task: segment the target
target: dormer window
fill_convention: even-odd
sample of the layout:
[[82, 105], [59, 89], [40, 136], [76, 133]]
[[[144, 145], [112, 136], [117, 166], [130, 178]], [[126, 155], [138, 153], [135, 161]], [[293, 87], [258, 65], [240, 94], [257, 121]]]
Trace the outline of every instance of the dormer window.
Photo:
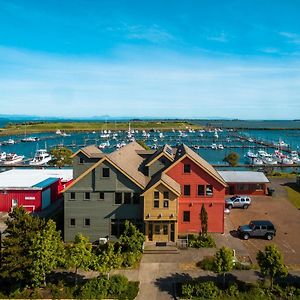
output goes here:
[[79, 159], [79, 163], [82, 164], [84, 163], [84, 160], [81, 156]]
[[191, 173], [191, 165], [189, 164], [184, 164], [184, 173]]
[[110, 177], [110, 169], [108, 168], [103, 168], [102, 171], [102, 177], [106, 178]]

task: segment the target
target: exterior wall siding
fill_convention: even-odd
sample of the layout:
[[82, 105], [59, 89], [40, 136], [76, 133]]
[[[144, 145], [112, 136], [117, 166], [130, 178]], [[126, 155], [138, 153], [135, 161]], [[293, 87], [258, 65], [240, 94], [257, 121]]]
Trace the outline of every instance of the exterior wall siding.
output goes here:
[[229, 186], [227, 190], [226, 188], [226, 194], [229, 195], [241, 194], [250, 195], [266, 195], [267, 193], [267, 184], [265, 183], [258, 184], [262, 186], [258, 188], [257, 189], [257, 184], [253, 183], [229, 183], [228, 186]]
[[[76, 178], [84, 172], [95, 164], [100, 159], [90, 158], [86, 157], [83, 153], [78, 153], [73, 159], [73, 175], [74, 179]], [[80, 163], [80, 159], [83, 159], [84, 163]]]
[[[64, 193], [64, 201], [65, 216], [64, 239], [67, 241], [72, 241], [77, 233], [81, 233], [87, 236], [93, 242], [102, 237], [116, 238], [111, 233], [111, 220], [123, 220], [128, 219], [139, 220], [143, 220], [143, 203], [137, 204], [133, 204], [133, 199], [131, 199], [131, 204], [115, 204], [115, 192], [128, 193], [141, 193], [141, 190], [130, 180], [123, 174], [108, 163], [104, 162]], [[102, 178], [102, 168], [110, 168], [110, 174], [109, 178]], [[90, 226], [84, 226], [84, 218], [90, 219]], [[85, 199], [85, 192], [90, 192], [90, 200]], [[75, 219], [76, 226], [71, 226], [70, 221], [71, 218]], [[100, 200], [100, 192], [104, 194], [104, 200]], [[71, 193], [75, 193], [75, 199], [71, 200]]]
[[[179, 234], [185, 234], [189, 232], [199, 232], [201, 227], [200, 215], [202, 204], [204, 204], [208, 214], [208, 232], [224, 232], [224, 211], [225, 205], [224, 201], [225, 191], [225, 187], [221, 184], [205, 171], [188, 158], [185, 158], [174, 166], [174, 167], [167, 171], [167, 174], [181, 185], [182, 196], [179, 199], [179, 205], [178, 228]], [[213, 196], [198, 196], [198, 185], [213, 185]], [[190, 222], [183, 222], [183, 211], [190, 211]], [[186, 196], [183, 194], [184, 190], [184, 185], [190, 185], [190, 196]], [[184, 173], [184, 164], [189, 164], [191, 167], [191, 173]]]

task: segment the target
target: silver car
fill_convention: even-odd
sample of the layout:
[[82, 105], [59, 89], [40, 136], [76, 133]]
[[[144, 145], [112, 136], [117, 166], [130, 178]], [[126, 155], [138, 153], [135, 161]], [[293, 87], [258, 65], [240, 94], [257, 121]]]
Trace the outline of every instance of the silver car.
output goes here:
[[248, 196], [237, 196], [237, 195], [225, 200], [225, 205], [228, 209], [235, 208], [240, 208], [247, 209], [251, 204], [251, 198]]

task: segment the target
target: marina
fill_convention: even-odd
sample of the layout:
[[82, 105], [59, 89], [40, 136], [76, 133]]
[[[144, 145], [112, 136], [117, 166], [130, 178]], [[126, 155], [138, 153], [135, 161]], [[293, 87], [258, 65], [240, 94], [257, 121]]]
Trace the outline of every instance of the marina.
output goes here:
[[[67, 132], [57, 129], [57, 132], [41, 133], [35, 134], [34, 140], [26, 143], [22, 141], [22, 136], [17, 135], [0, 138], [0, 153], [15, 153], [20, 156], [24, 156], [22, 160], [8, 165], [17, 166], [39, 166], [47, 164], [50, 159], [41, 163], [32, 163], [38, 149], [42, 149], [49, 153], [53, 147], [59, 147], [64, 146], [69, 148], [73, 151], [77, 151], [79, 148], [94, 144], [98, 146], [101, 151], [108, 153], [120, 148], [132, 141], [137, 140], [143, 141], [149, 147], [154, 150], [165, 144], [172, 146], [176, 146], [183, 143], [192, 148], [213, 165], [222, 168], [228, 167], [223, 161], [224, 157], [230, 153], [235, 152], [239, 154], [240, 158], [237, 168], [251, 168], [263, 165], [269, 165], [278, 166], [286, 170], [298, 167], [300, 162], [299, 158], [300, 134], [300, 130], [242, 130], [215, 128], [207, 128], [198, 130], [187, 128], [184, 130], [178, 130], [174, 129], [166, 131], [153, 129], [147, 130], [136, 130], [130, 123], [127, 130], [109, 130], [78, 132]], [[265, 152], [267, 157], [257, 157], [258, 163], [251, 161], [247, 155], [249, 151], [256, 155]], [[0, 164], [6, 166], [5, 159], [1, 159]]]

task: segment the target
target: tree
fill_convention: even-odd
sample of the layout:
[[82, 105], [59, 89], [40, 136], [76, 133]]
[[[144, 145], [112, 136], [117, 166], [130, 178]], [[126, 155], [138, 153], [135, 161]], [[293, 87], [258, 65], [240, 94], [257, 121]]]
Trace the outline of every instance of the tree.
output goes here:
[[36, 235], [43, 230], [45, 223], [44, 219], [37, 218], [26, 212], [26, 210], [22, 207], [16, 207], [9, 215], [9, 216], [5, 223], [7, 227], [4, 232], [1, 267], [1, 273], [4, 278], [8, 278], [12, 282], [16, 282], [25, 284], [30, 282], [31, 275], [30, 271], [32, 267], [33, 259], [29, 254], [33, 244]]
[[129, 252], [133, 252], [133, 253], [142, 251], [143, 244], [145, 240], [145, 238], [144, 234], [139, 231], [132, 223], [126, 220], [125, 225], [125, 229], [123, 233], [120, 237], [119, 240], [123, 247]]
[[144, 140], [137, 140], [137, 143], [141, 146], [146, 150], [150, 150], [150, 147], [146, 144]]
[[201, 235], [207, 235], [208, 227], [208, 215], [206, 210], [204, 204], [202, 204], [201, 212], [200, 212], [201, 228]]
[[117, 251], [115, 251], [114, 244], [112, 243], [108, 243], [107, 245], [107, 249], [106, 249], [100, 253], [97, 257], [97, 269], [99, 272], [107, 274], [107, 275], [109, 279], [109, 273], [112, 269], [119, 268], [121, 267], [123, 260], [121, 252], [121, 247], [118, 247]]
[[90, 265], [92, 264], [94, 259], [94, 255], [92, 252], [92, 245], [87, 237], [86, 237], [81, 234], [77, 234], [75, 237], [74, 243], [67, 245], [66, 250], [66, 261], [67, 267], [71, 268], [75, 268], [75, 273], [77, 276], [78, 270], [78, 269], [89, 270]]
[[233, 250], [225, 247], [221, 247], [216, 253], [214, 257], [214, 271], [217, 273], [222, 273], [223, 275], [223, 286], [225, 289], [225, 279], [226, 273], [232, 270], [234, 262], [233, 261]]
[[240, 158], [239, 154], [235, 152], [232, 152], [230, 153], [226, 156], [224, 157], [223, 161], [229, 163], [230, 166], [233, 167], [237, 166], [238, 163]]
[[55, 147], [57, 148], [53, 148], [50, 153], [52, 157], [51, 164], [55, 166], [60, 167], [68, 166], [72, 164], [72, 161], [71, 156], [73, 153], [71, 150], [66, 147]]
[[283, 262], [283, 258], [282, 255], [275, 245], [267, 245], [264, 251], [259, 251], [257, 254], [257, 261], [260, 267], [261, 273], [266, 277], [270, 277], [271, 290], [273, 287], [273, 283], [275, 278], [280, 277], [285, 277], [287, 274], [287, 269]]
[[64, 257], [64, 246], [59, 233], [56, 229], [56, 225], [54, 221], [49, 220], [43, 230], [39, 232], [34, 236], [32, 245], [29, 251], [29, 256], [32, 261], [32, 263], [29, 269], [31, 275], [31, 279], [34, 286], [39, 287], [41, 284], [46, 285], [46, 275], [50, 274], [53, 270], [62, 264]]

